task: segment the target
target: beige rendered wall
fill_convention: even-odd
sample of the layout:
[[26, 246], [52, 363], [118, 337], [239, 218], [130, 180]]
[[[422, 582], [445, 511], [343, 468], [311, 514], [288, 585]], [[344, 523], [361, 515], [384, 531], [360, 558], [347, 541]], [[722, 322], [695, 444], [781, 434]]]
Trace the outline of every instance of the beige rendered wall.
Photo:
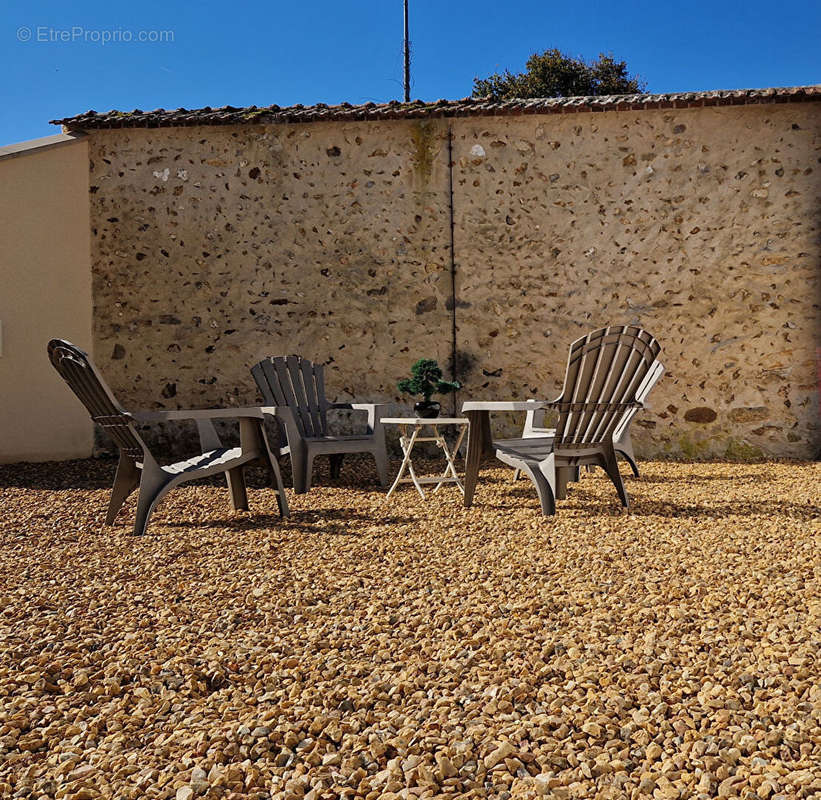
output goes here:
[[[402, 402], [394, 383], [420, 355], [449, 362], [455, 312], [462, 398], [552, 397], [560, 389], [568, 344], [585, 332], [603, 324], [637, 322], [659, 338], [667, 371], [635, 429], [639, 453], [691, 457], [815, 456], [819, 446], [817, 380], [819, 244], [819, 103], [760, 106], [375, 122], [102, 130], [90, 134], [92, 247], [95, 354], [114, 388], [136, 406], [247, 404], [257, 397], [247, 368], [262, 355], [300, 352], [328, 364], [327, 382], [335, 398]], [[447, 130], [453, 133], [456, 276], [456, 309], [451, 299]]]
[[86, 348], [91, 347], [91, 288], [89, 255], [88, 148], [86, 140], [59, 136], [0, 149], [0, 322], [2, 326], [2, 353], [0, 357], [0, 463], [87, 457], [92, 451], [92, 427], [86, 412], [51, 367], [46, 354], [47, 341], [58, 335]]

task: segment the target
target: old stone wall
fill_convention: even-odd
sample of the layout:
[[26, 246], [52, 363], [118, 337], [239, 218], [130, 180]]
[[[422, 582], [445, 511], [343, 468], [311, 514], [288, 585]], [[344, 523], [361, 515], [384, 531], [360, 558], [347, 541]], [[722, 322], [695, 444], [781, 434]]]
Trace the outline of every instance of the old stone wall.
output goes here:
[[327, 391], [337, 400], [380, 401], [395, 395], [395, 384], [421, 352], [447, 365], [451, 351], [451, 316], [445, 305], [451, 293], [448, 174], [436, 125], [423, 122], [398, 125], [348, 125], [244, 126], [99, 132], [92, 136], [91, 174], [95, 315], [95, 353], [117, 393], [142, 406], [193, 407], [254, 404], [258, 396], [248, 369], [265, 355], [299, 353], [326, 364]]
[[592, 329], [614, 323], [640, 323], [660, 340], [666, 374], [651, 396], [652, 411], [637, 418], [634, 436], [643, 452], [688, 456], [811, 456], [818, 452], [818, 395], [816, 364], [819, 324], [819, 217], [821, 213], [821, 108], [814, 104], [463, 120], [458, 124], [457, 233], [459, 342], [476, 361], [471, 381], [490, 397], [555, 395], [560, 391], [568, 343]]
[[[728, 108], [370, 122], [99, 130], [89, 136], [94, 292], [94, 353], [113, 386], [129, 405], [177, 407], [253, 403], [257, 396], [247, 368], [263, 355], [299, 352], [327, 364], [327, 382], [333, 398], [403, 402], [394, 387], [417, 357], [428, 356], [450, 365], [454, 316], [462, 398], [552, 397], [559, 392], [569, 342], [591, 329], [608, 323], [639, 322], [659, 338], [667, 371], [635, 429], [640, 452], [690, 457], [767, 455], [812, 457], [819, 446], [816, 368], [821, 177], [818, 103]], [[456, 300], [451, 297], [448, 130], [452, 135]]]

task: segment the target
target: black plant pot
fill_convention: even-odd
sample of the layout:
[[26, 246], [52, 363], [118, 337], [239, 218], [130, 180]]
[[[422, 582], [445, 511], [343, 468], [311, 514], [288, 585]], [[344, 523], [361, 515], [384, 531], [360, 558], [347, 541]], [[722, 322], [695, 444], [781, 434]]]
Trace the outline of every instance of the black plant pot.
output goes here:
[[421, 418], [435, 418], [439, 416], [440, 410], [440, 403], [435, 401], [420, 401], [415, 403], [414, 410], [417, 416]]

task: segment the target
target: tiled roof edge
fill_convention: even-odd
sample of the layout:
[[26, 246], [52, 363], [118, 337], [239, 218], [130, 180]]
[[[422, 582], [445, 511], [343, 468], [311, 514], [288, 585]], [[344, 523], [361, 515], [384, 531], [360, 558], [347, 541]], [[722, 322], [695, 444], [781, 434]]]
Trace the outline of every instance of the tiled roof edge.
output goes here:
[[50, 122], [74, 130], [238, 124], [277, 124], [325, 121], [370, 121], [450, 117], [569, 113], [766, 104], [816, 101], [821, 100], [821, 85], [810, 86], [654, 94], [617, 95], [586, 97], [522, 99], [495, 101], [489, 98], [466, 98], [454, 101], [442, 100], [427, 103], [419, 100], [408, 103], [399, 102], [327, 105], [321, 103], [310, 106], [232, 107], [143, 111], [138, 109], [129, 112], [115, 111], [100, 113], [91, 111]]

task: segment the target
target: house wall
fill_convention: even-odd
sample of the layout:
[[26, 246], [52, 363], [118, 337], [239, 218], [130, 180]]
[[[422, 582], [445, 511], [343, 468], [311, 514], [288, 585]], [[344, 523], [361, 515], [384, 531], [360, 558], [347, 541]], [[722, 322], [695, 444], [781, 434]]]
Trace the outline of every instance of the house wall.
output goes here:
[[0, 356], [0, 463], [86, 457], [91, 454], [93, 431], [89, 416], [51, 366], [45, 349], [50, 338], [64, 337], [88, 348], [92, 346], [92, 308], [89, 239], [88, 164], [88, 140], [62, 135], [0, 148], [0, 325], [3, 329]]
[[[95, 354], [114, 388], [134, 405], [193, 406], [252, 403], [257, 396], [247, 368], [263, 355], [298, 352], [328, 363], [326, 382], [334, 399], [401, 400], [394, 384], [421, 355], [449, 364], [455, 314], [458, 376], [466, 385], [459, 398], [553, 397], [560, 390], [568, 345], [577, 337], [603, 324], [639, 322], [658, 337], [667, 372], [634, 429], [639, 453], [691, 457], [814, 456], [820, 448], [817, 375], [820, 175], [819, 104], [802, 104], [373, 122], [96, 130], [89, 137]], [[451, 301], [448, 129], [452, 131], [457, 301]]]

